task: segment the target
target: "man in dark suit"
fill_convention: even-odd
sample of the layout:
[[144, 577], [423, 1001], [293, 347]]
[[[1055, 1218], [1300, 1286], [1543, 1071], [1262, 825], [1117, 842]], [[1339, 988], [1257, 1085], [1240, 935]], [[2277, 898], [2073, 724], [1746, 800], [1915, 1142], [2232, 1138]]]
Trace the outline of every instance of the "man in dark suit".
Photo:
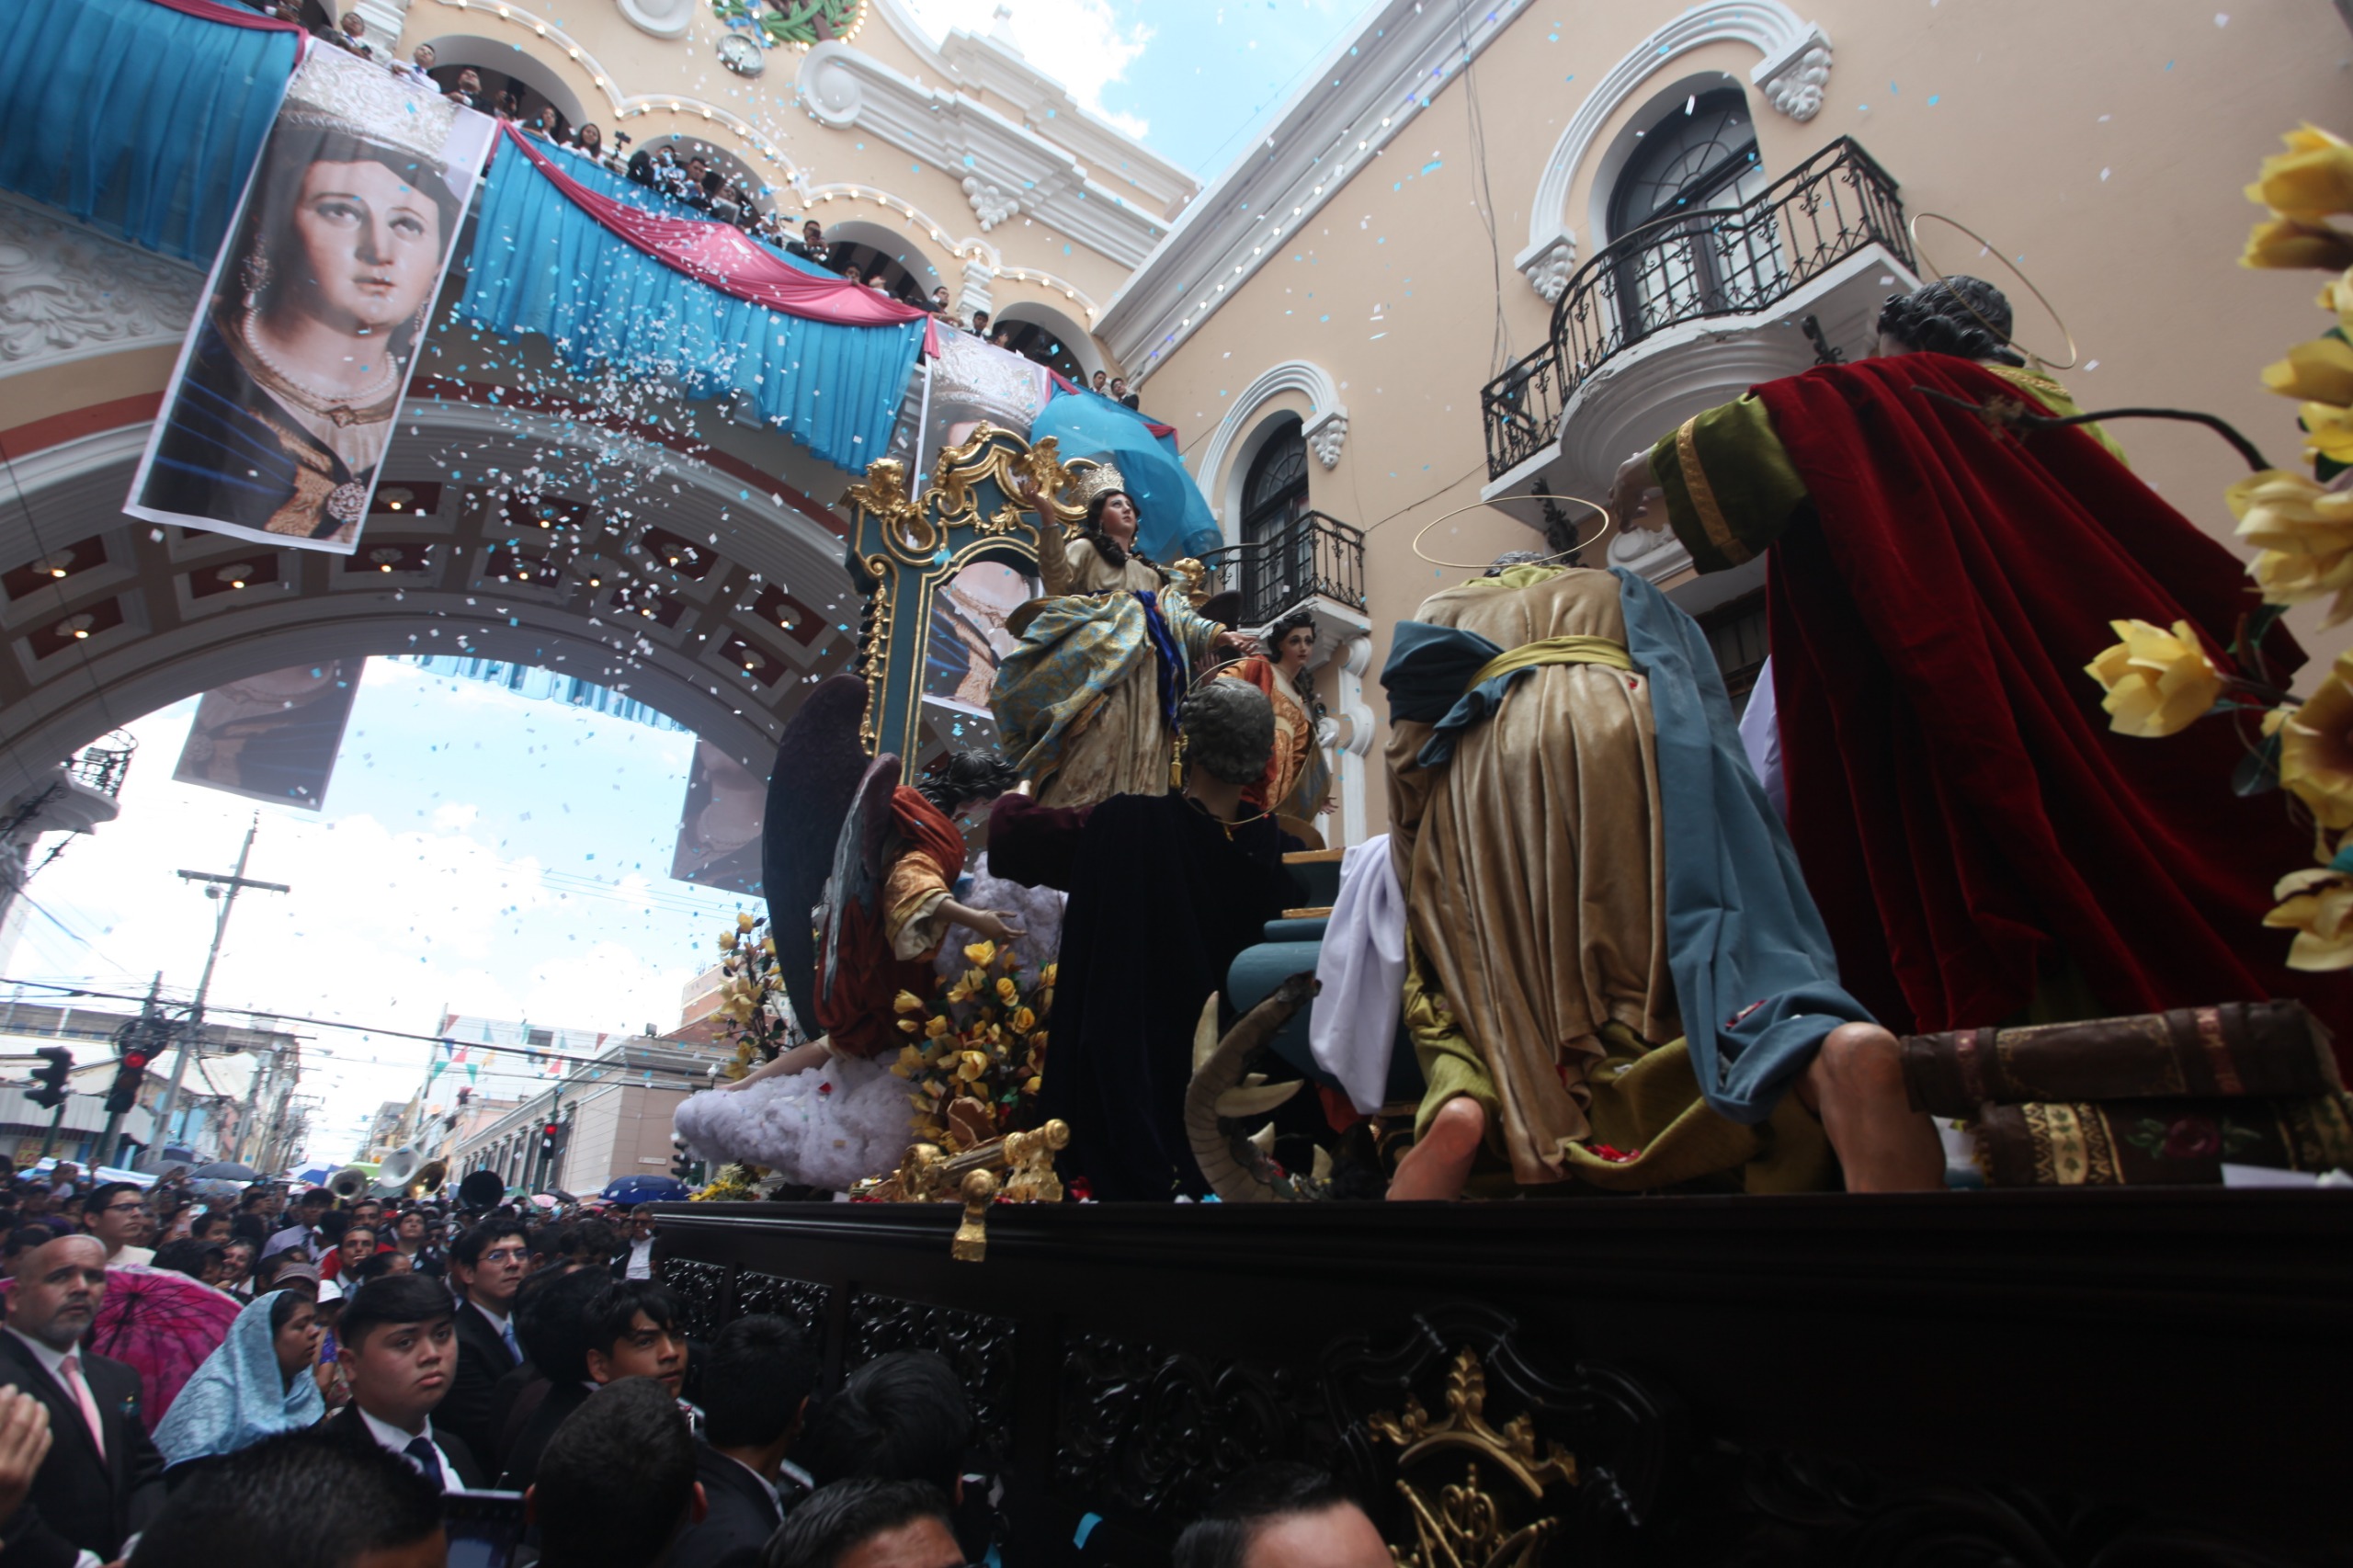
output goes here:
[[454, 1378], [439, 1415], [440, 1425], [478, 1454], [491, 1454], [497, 1449], [491, 1423], [493, 1394], [500, 1380], [522, 1362], [521, 1348], [510, 1320], [529, 1257], [524, 1228], [513, 1220], [492, 1218], [478, 1222], [460, 1236], [450, 1250], [449, 1274], [461, 1297], [456, 1312], [457, 1365]]
[[163, 1460], [140, 1419], [140, 1380], [131, 1366], [81, 1350], [106, 1290], [105, 1247], [92, 1235], [68, 1235], [24, 1250], [15, 1260], [15, 1284], [6, 1301], [6, 1334], [0, 1334], [0, 1381], [40, 1400], [47, 1408], [53, 1446], [33, 1482], [28, 1502], [0, 1527], [5, 1568], [69, 1568], [112, 1562], [163, 1506]]
[[752, 1313], [729, 1324], [715, 1339], [705, 1381], [705, 1440], [697, 1445], [697, 1476], [707, 1498], [707, 1516], [689, 1528], [667, 1558], [666, 1568], [756, 1568], [767, 1542], [784, 1517], [784, 1489], [797, 1495], [806, 1489], [805, 1476], [785, 1480], [784, 1456], [800, 1434], [803, 1411], [817, 1381], [818, 1360], [800, 1331], [785, 1318]]
[[487, 1482], [463, 1438], [436, 1427], [433, 1417], [451, 1389], [458, 1357], [453, 1306], [438, 1282], [411, 1273], [372, 1279], [347, 1299], [338, 1325], [339, 1359], [353, 1397], [350, 1404], [322, 1425], [333, 1434], [401, 1456], [439, 1490], [481, 1489]]
[[526, 1490], [536, 1478], [540, 1456], [559, 1426], [594, 1392], [586, 1358], [600, 1298], [614, 1283], [597, 1270], [585, 1268], [567, 1273], [541, 1272], [520, 1295], [515, 1320], [530, 1359], [521, 1370], [536, 1373], [537, 1384], [518, 1391], [502, 1434], [506, 1440], [500, 1451], [500, 1490]]

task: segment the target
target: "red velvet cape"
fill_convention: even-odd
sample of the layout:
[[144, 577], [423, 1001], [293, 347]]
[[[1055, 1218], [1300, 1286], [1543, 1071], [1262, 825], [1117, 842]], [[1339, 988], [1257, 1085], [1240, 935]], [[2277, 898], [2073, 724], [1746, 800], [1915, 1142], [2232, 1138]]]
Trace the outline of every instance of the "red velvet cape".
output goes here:
[[[845, 913], [840, 984], [830, 1004], [820, 1000], [817, 1018], [838, 1052], [869, 1058], [896, 1051], [913, 1039], [896, 1028], [895, 995], [904, 989], [929, 1002], [934, 976], [929, 957], [907, 960], [896, 957], [883, 926], [880, 883], [890, 869], [885, 866], [878, 874], [877, 909], [853, 903]], [[918, 854], [931, 860], [952, 888], [965, 863], [965, 843], [956, 824], [917, 790], [903, 785], [894, 790], [892, 806], [899, 855]]]
[[[2259, 603], [2241, 563], [2078, 430], [2015, 438], [1909, 389], [1928, 385], [1979, 403], [2018, 391], [1969, 361], [1927, 354], [1822, 368], [1756, 388], [1816, 508], [1771, 548], [1768, 624], [1793, 840], [1833, 937], [1845, 984], [1898, 1032], [1990, 1026], [2020, 1013], [2054, 959], [2072, 958], [2105, 1008], [2119, 1015], [2276, 995], [2302, 996], [2353, 1046], [2353, 994], [2342, 979], [2287, 970], [2287, 934], [2262, 926], [2277, 878], [2314, 862], [2309, 835], [2290, 824], [2280, 795], [2236, 798], [2228, 780], [2244, 750], [2231, 722], [2215, 716], [2162, 741], [2114, 734], [2085, 665], [2114, 641], [2111, 619], [2191, 622], [2221, 665], [2239, 617]], [[2282, 632], [2274, 672], [2302, 661]]]

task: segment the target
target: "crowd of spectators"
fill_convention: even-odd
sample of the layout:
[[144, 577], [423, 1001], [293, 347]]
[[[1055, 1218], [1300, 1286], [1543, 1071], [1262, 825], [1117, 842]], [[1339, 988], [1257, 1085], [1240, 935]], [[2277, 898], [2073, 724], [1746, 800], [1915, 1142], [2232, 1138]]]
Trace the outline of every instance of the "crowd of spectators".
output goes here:
[[[556, 1568], [948, 1568], [996, 1560], [1002, 1482], [988, 1472], [972, 1402], [949, 1364], [929, 1351], [887, 1353], [821, 1393], [819, 1358], [797, 1324], [770, 1314], [739, 1316], [705, 1342], [689, 1337], [685, 1307], [652, 1273], [653, 1214], [516, 1205], [455, 1212], [429, 1200], [358, 1199], [256, 1185], [231, 1197], [170, 1177], [153, 1186], [89, 1180], [69, 1165], [21, 1179], [0, 1159], [0, 1211], [9, 1278], [0, 1375], [0, 1568], [213, 1568], [259, 1561], [277, 1568], [446, 1568], [486, 1488], [508, 1494], [517, 1563]], [[1176, 1547], [1178, 1568], [1375, 1568], [1388, 1558], [1367, 1517], [1321, 1473], [1277, 1466], [1230, 1485]], [[94, 1351], [88, 1343], [109, 1290], [176, 1267], [245, 1303], [162, 1412], [144, 1408], [146, 1369]]]

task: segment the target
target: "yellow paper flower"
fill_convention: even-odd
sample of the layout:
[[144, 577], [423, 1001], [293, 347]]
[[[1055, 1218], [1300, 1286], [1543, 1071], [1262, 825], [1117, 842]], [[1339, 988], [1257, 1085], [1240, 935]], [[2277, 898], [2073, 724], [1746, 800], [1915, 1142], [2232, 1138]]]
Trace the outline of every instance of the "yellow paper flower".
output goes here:
[[1057, 978], [1058, 963], [1051, 962], [1044, 966], [1040, 972], [1039, 980], [1041, 986], [1050, 987], [1054, 985]]
[[2353, 968], [2353, 877], [2325, 868], [2293, 871], [2279, 882], [2274, 896], [2283, 901], [2264, 917], [2266, 926], [2296, 931], [2287, 961], [2289, 968], [2316, 971]]
[[1036, 1022], [1036, 1014], [1029, 1007], [1023, 1006], [1016, 1009], [1009, 1021], [1016, 1031], [1025, 1035], [1034, 1028]]
[[2353, 617], [2353, 551], [2327, 556], [2307, 555], [2268, 550], [2261, 552], [2249, 567], [2265, 602], [2283, 607], [2333, 597], [2333, 602], [2324, 617], [2324, 627], [2333, 627]]
[[2305, 426], [2306, 450], [2339, 462], [2353, 462], [2353, 409], [2323, 402], [2305, 402], [2300, 405], [2300, 416]]
[[900, 1030], [908, 1034], [913, 1035], [919, 1032], [920, 1027], [916, 1020], [910, 1018], [903, 1018], [898, 1021], [897, 1026]]
[[747, 932], [756, 924], [756, 917], [748, 912], [737, 912], [736, 922], [738, 930]]
[[2268, 388], [2281, 395], [2341, 406], [2353, 404], [2353, 345], [2335, 338], [2319, 338], [2298, 345], [2289, 350], [2287, 358], [2265, 368], [2261, 376]]
[[2353, 491], [2332, 491], [2300, 472], [2269, 469], [2238, 481], [2226, 491], [2226, 500], [2239, 521], [2237, 537], [2258, 548], [2308, 555], [2335, 555], [2353, 548]]
[[2103, 651], [2085, 670], [2108, 691], [2103, 704], [2116, 733], [2145, 738], [2161, 738], [2179, 732], [2212, 707], [2223, 688], [2223, 680], [2187, 621], [2177, 621], [2169, 632], [2143, 620], [2112, 620], [2111, 627], [2123, 641]]
[[2308, 125], [2282, 138], [2290, 151], [2264, 159], [2257, 182], [2245, 187], [2247, 197], [2283, 217], [2313, 220], [2353, 210], [2353, 148], [2337, 137]]
[[895, 993], [893, 1000], [894, 1010], [901, 1015], [924, 1011], [925, 1003], [908, 990], [901, 989]]
[[1001, 976], [995, 982], [995, 990], [999, 999], [1008, 1006], [1014, 1003], [1018, 999], [1018, 989], [1013, 978]]
[[978, 1051], [965, 1051], [960, 1057], [956, 1075], [960, 1081], [970, 1082], [977, 1079], [986, 1071], [989, 1064], [985, 1054]]
[[985, 966], [995, 957], [996, 949], [994, 941], [984, 940], [967, 946], [963, 949], [963, 954], [969, 962], [976, 966]]
[[1042, 1080], [1040, 1075], [1032, 1075], [1024, 1082], [1023, 1092], [1033, 1096], [1040, 1092]]
[[927, 1038], [937, 1040], [946, 1036], [949, 1028], [949, 1020], [943, 1015], [935, 1015], [925, 1022], [925, 1032]]
[[914, 1045], [903, 1048], [890, 1070], [892, 1074], [904, 1079], [910, 1077], [925, 1064], [923, 1052]]
[[2341, 329], [2353, 333], [2353, 268], [2349, 268], [2346, 273], [2324, 285], [2317, 300], [2320, 308], [2335, 314]]
[[2353, 650], [2338, 656], [2329, 675], [2312, 696], [2279, 727], [2280, 784], [2312, 811], [2320, 827], [2334, 831], [2353, 827]]
[[2256, 225], [2250, 233], [2240, 265], [2253, 268], [2290, 269], [2315, 268], [2338, 272], [2353, 266], [2353, 235], [2325, 223], [2307, 223], [2290, 219], [2277, 219]]

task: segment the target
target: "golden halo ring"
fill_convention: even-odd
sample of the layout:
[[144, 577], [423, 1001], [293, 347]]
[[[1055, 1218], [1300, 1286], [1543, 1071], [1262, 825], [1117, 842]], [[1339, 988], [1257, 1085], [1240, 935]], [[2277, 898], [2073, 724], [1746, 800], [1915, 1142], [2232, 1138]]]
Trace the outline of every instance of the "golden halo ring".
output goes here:
[[1930, 258], [1918, 233], [1921, 220], [1934, 218], [1973, 240], [2026, 288], [2066, 338], [2068, 358], [2064, 363], [2051, 362], [2018, 342], [2010, 333], [2001, 331], [1957, 293], [1953, 296], [1980, 324], [2016, 350], [2054, 370], [2073, 369], [2080, 358], [2079, 348], [2069, 328], [2049, 300], [2023, 271], [1976, 232], [1941, 213], [1923, 212], [1913, 215], [1907, 222], [1907, 232], [1920, 260], [1931, 273], [1933, 280], [1943, 280], [1949, 276]]
[[1441, 561], [1426, 553], [1421, 544], [1431, 528], [1454, 517], [1475, 509], [1497, 507], [1501, 502], [1524, 500], [1569, 502], [1598, 512], [1603, 525], [1590, 539], [1583, 539], [1567, 551], [1557, 551], [1538, 561], [1519, 563], [1532, 565], [1542, 564], [1575, 555], [1607, 537], [1617, 520], [1606, 506], [1577, 496], [1538, 493], [1534, 494], [1499, 496], [1488, 501], [1476, 502], [1448, 511], [1429, 520], [1415, 536], [1411, 547], [1418, 558], [1435, 566], [1459, 570], [1485, 571], [1493, 562], [1468, 563]]

